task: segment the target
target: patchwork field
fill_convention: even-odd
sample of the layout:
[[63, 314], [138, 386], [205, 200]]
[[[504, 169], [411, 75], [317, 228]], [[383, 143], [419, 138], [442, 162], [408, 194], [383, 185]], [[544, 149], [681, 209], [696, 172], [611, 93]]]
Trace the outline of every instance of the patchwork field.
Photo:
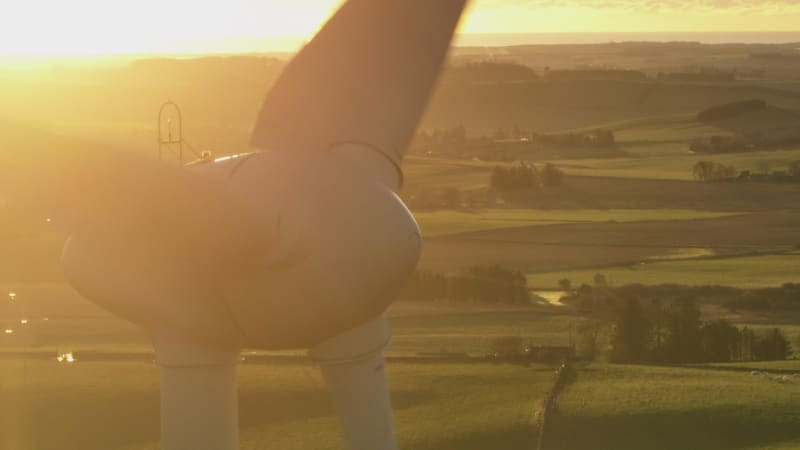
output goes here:
[[411, 316], [390, 317], [390, 326], [393, 334], [389, 354], [400, 355], [421, 352], [436, 352], [465, 353], [475, 356], [483, 356], [487, 354], [492, 341], [498, 338], [509, 336], [517, 336], [535, 345], [554, 346], [563, 346], [570, 345], [569, 332], [586, 319], [581, 317], [533, 308], [524, 308], [510, 309], [505, 311], [500, 308], [487, 308], [482, 312], [453, 312], [445, 314], [435, 314]]
[[[713, 256], [753, 255], [758, 252], [774, 253], [791, 251], [800, 241], [799, 216], [792, 212], [776, 212], [727, 216], [718, 218], [668, 221], [571, 223], [554, 225], [505, 228], [430, 238], [426, 240], [420, 267], [442, 271], [455, 271], [475, 265], [500, 264], [533, 273], [552, 273], [544, 278], [558, 277], [560, 273], [586, 269], [593, 275], [598, 269], [619, 266], [621, 273], [628, 273], [631, 266], [658, 261]], [[795, 280], [792, 264], [798, 258], [786, 255], [776, 257], [774, 266], [784, 268], [769, 279], [770, 283], [785, 276]], [[726, 262], [721, 260], [709, 260], [706, 266], [713, 272], [714, 261]], [[551, 289], [553, 284], [537, 285]]]
[[593, 364], [579, 370], [575, 382], [564, 391], [558, 402], [558, 411], [549, 440], [554, 448], [565, 450], [685, 449], [690, 450], [738, 449], [759, 450], [791, 449], [800, 447], [800, 413], [797, 408], [800, 398], [800, 377], [790, 377], [790, 381], [783, 383], [767, 376], [753, 376], [748, 373], [695, 369]]
[[[712, 161], [735, 167], [738, 170], [749, 170], [753, 173], [759, 173], [764, 171], [785, 170], [789, 163], [800, 160], [800, 150], [795, 149], [764, 152], [736, 153], [713, 155], [694, 155], [686, 154], [686, 145], [680, 155], [628, 158], [567, 160], [553, 161], [568, 174], [588, 176], [628, 178], [636, 178], [656, 180], [677, 180], [690, 181], [694, 180], [692, 168], [699, 161]], [[647, 147], [651, 144], [631, 144], [632, 149]]]
[[430, 237], [476, 231], [542, 225], [550, 225], [566, 223], [626, 222], [691, 220], [731, 216], [737, 213], [709, 211], [677, 210], [662, 209], [656, 210], [639, 209], [569, 210], [502, 209], [492, 209], [490, 210], [464, 211], [453, 211], [449, 210], [416, 212], [415, 216], [425, 237]]
[[[158, 448], [158, 372], [154, 364], [129, 362], [86, 362], [64, 363], [0, 359], [0, 391], [3, 395], [0, 405], [0, 448], [35, 450], [154, 450]], [[489, 450], [498, 448], [528, 450], [537, 442], [533, 415], [553, 380], [553, 369], [545, 366], [496, 365], [487, 363], [464, 364], [434, 363], [414, 364], [396, 363], [388, 366], [396, 417], [397, 434], [402, 448], [420, 450], [458, 449]], [[341, 445], [335, 417], [320, 375], [312, 365], [296, 364], [273, 366], [244, 364], [239, 371], [241, 446], [243, 450], [273, 448], [292, 450], [339, 449]]]
[[652, 285], [656, 284], [717, 285], [733, 286], [745, 288], [770, 287], [779, 286], [788, 282], [800, 282], [800, 254], [701, 259], [674, 261], [652, 262], [644, 262], [632, 265], [603, 267], [590, 270], [558, 272], [528, 275], [528, 281], [531, 286], [556, 288], [558, 280], [566, 278], [577, 284], [590, 283], [597, 272], [604, 274], [613, 285], [638, 284]]

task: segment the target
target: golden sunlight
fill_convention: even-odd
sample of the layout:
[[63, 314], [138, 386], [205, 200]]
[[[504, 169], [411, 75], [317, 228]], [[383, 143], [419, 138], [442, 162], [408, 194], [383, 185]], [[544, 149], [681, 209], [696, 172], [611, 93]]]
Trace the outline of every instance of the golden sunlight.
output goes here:
[[[194, 53], [240, 51], [249, 47], [256, 50], [256, 40], [290, 36], [309, 37], [332, 12], [338, 2], [331, 0], [304, 0], [296, 2], [237, 0], [222, 2], [197, 2], [185, 0], [166, 2], [154, 0], [120, 1], [111, 2], [103, 0], [40, 0], [12, 1], [12, 6], [6, 6], [0, 19], [0, 55], [8, 57], [53, 56], [77, 56], [140, 53]], [[269, 50], [294, 50], [298, 41], [276, 40]], [[288, 41], [296, 44], [290, 48], [278, 48], [289, 46]]]
[[[187, 0], [162, 1], [158, 0], [8, 0], [0, 17], [0, 58], [23, 58], [133, 54], [177, 54], [276, 51], [294, 51], [316, 31], [342, 0], [297, 0], [290, 2], [274, 0], [236, 0], [199, 2]], [[751, 0], [723, 6], [706, 1], [697, 3], [683, 2], [648, 8], [629, 0], [614, 3], [595, 1], [568, 1], [558, 4], [546, 1], [478, 0], [472, 2], [460, 28], [461, 33], [527, 33], [681, 31], [774, 31], [795, 29], [800, 17], [800, 7], [789, 0], [780, 0], [767, 4]]]

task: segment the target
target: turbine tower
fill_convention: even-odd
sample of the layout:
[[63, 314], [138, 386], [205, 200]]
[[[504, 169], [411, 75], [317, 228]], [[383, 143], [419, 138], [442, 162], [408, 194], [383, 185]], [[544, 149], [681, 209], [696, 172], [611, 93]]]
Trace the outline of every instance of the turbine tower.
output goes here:
[[131, 153], [83, 148], [77, 143], [61, 148], [43, 147], [21, 153], [6, 145], [0, 151], [0, 161], [6, 170], [0, 188], [10, 202], [33, 216], [48, 217], [71, 233], [63, 254], [64, 275], [84, 297], [142, 327], [152, 337], [161, 374], [162, 449], [167, 450], [232, 450], [238, 447], [236, 366], [241, 348], [311, 350], [331, 391], [348, 450], [395, 450], [389, 393], [383, 371], [383, 351], [389, 336], [383, 314], [417, 264], [422, 239], [413, 217], [396, 194], [402, 183], [401, 159], [427, 104], [466, 0], [348, 0], [293, 60], [267, 95], [251, 136], [254, 153], [177, 167]]

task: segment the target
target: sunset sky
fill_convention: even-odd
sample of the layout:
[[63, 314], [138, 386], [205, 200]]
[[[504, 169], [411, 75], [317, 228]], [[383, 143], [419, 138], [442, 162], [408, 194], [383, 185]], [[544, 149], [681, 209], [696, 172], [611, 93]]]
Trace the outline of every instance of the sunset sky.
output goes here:
[[[233, 0], [215, 1], [177, 0], [6, 0], [0, 15], [0, 56], [77, 55], [162, 52], [167, 53], [192, 53], [271, 50], [276, 51], [293, 50], [317, 29], [338, 4], [339, 0]], [[794, 0], [477, 0], [473, 2], [461, 28], [461, 33], [683, 31], [800, 31], [800, 1]]]

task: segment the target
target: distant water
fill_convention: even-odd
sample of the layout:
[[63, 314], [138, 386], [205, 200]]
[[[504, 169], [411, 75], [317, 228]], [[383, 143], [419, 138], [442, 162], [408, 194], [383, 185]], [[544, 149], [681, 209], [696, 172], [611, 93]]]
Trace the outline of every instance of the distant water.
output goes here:
[[484, 47], [542, 44], [595, 44], [617, 42], [697, 42], [709, 44], [734, 43], [775, 44], [800, 42], [800, 31], [783, 31], [779, 32], [615, 32], [541, 33], [487, 34], [464, 34], [457, 36], [456, 46], [473, 46]]

